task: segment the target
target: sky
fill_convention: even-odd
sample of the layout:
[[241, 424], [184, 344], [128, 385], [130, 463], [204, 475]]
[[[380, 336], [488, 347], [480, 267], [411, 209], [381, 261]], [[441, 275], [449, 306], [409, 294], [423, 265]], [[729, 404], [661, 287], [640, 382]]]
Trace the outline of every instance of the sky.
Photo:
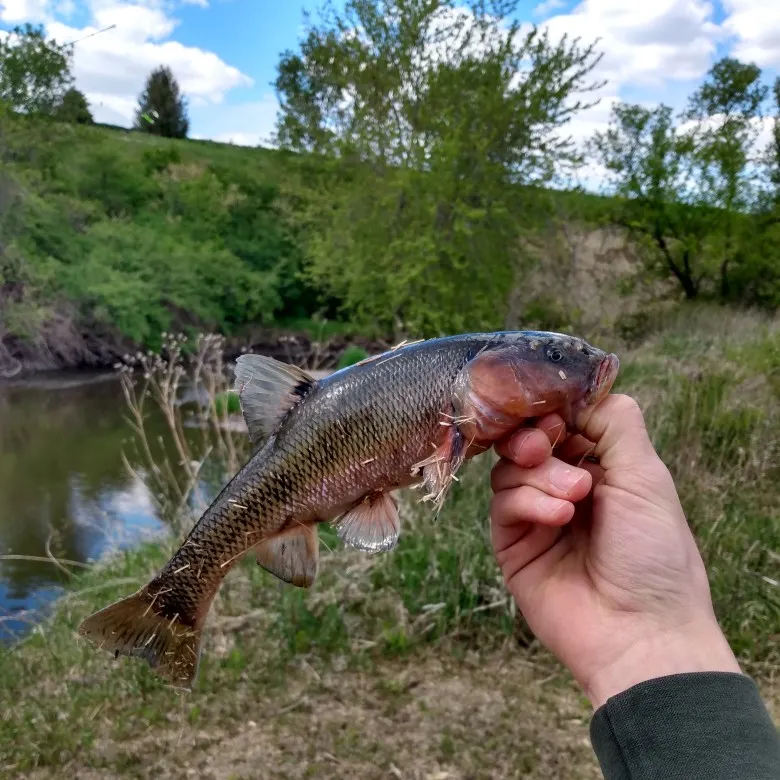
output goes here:
[[[304, 27], [304, 10], [316, 12], [321, 0], [0, 0], [0, 31], [27, 22], [44, 24], [48, 34], [63, 43], [75, 41], [112, 25], [117, 27], [76, 43], [74, 59], [76, 86], [86, 94], [97, 121], [129, 126], [148, 72], [162, 63], [171, 67], [189, 101], [190, 136], [247, 145], [267, 144], [276, 119], [277, 101], [271, 84], [281, 52], [296, 48]], [[568, 131], [579, 140], [607, 126], [611, 106], [618, 100], [656, 104], [662, 101], [679, 110], [718, 57], [728, 54], [760, 65], [768, 82], [780, 74], [780, 3], [775, 0], [656, 0], [647, 3], [635, 0], [520, 0], [517, 19], [549, 28], [554, 38], [567, 34], [589, 44], [599, 38], [598, 49], [605, 54], [595, 75], [609, 83], [600, 91], [600, 104], [574, 120]]]

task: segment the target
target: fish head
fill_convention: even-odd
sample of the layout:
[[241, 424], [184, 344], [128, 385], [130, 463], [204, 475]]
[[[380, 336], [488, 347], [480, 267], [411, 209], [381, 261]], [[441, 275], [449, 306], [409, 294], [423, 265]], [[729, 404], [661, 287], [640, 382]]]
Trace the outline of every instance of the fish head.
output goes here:
[[556, 412], [564, 418], [568, 426], [572, 427], [581, 408], [599, 403], [610, 391], [616, 379], [619, 367], [618, 357], [595, 347], [580, 338], [558, 333], [533, 331], [508, 333], [499, 342], [476, 357], [469, 366], [465, 407], [478, 420], [480, 437], [496, 438], [525, 420]]

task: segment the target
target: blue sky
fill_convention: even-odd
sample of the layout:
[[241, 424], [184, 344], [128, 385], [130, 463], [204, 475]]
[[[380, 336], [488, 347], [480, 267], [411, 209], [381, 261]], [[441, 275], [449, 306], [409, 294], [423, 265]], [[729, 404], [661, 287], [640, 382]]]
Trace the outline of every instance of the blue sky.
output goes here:
[[[303, 25], [303, 8], [316, 12], [320, 0], [0, 0], [0, 30], [22, 22], [44, 23], [50, 35], [69, 42], [116, 23], [116, 28], [76, 44], [75, 71], [77, 85], [87, 94], [97, 119], [120, 124], [130, 124], [137, 96], [149, 71], [162, 62], [171, 66], [190, 100], [191, 135], [244, 144], [261, 143], [273, 129], [277, 106], [271, 83], [281, 51], [296, 47]], [[606, 125], [613, 102], [623, 100], [657, 103], [663, 101], [680, 108], [716, 58], [728, 52], [761, 65], [768, 81], [780, 72], [780, 3], [757, 0], [658, 0], [648, 5], [635, 0], [520, 0], [518, 11], [519, 20], [545, 25], [555, 37], [564, 33], [589, 41], [601, 37], [600, 49], [606, 53], [598, 74], [609, 81], [601, 93], [601, 105], [578, 118], [571, 126], [572, 134], [583, 138]]]

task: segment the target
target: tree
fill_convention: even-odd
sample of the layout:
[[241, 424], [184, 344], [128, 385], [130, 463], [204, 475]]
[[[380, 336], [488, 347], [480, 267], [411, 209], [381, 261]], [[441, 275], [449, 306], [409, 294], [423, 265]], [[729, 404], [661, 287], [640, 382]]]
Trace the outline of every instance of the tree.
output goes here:
[[766, 171], [768, 175], [771, 206], [780, 210], [780, 76], [774, 80], [773, 88], [774, 108], [775, 114], [772, 124], [772, 135], [766, 153]]
[[755, 213], [759, 198], [755, 143], [760, 129], [759, 120], [768, 89], [760, 83], [761, 72], [756, 66], [725, 57], [714, 64], [701, 86], [691, 95], [686, 109], [676, 120], [667, 106], [652, 109], [639, 105], [618, 104], [614, 109], [609, 131], [595, 134], [591, 144], [598, 160], [611, 173], [619, 199], [616, 203], [618, 221], [635, 234], [646, 238], [668, 271], [678, 280], [687, 298], [694, 298], [705, 289], [725, 299], [737, 293], [731, 283], [735, 268], [756, 254], [751, 246], [756, 228]]
[[748, 303], [774, 308], [780, 305], [780, 78], [776, 78], [772, 87], [773, 111], [770, 140], [763, 154], [762, 165], [756, 178], [760, 179], [760, 189], [757, 206], [748, 226], [749, 233], [743, 237], [739, 264], [730, 272], [729, 281], [732, 296]]
[[65, 122], [77, 124], [92, 124], [94, 120], [90, 110], [88, 101], [84, 93], [72, 87], [64, 94], [60, 103], [57, 107], [55, 113], [56, 118]]
[[170, 68], [162, 66], [152, 71], [149, 76], [145, 88], [140, 97], [136, 117], [136, 127], [148, 133], [170, 138], [185, 138], [188, 132], [189, 124], [186, 108], [186, 100], [180, 93], [179, 86]]
[[314, 153], [321, 167], [307, 179], [309, 277], [329, 294], [342, 300], [350, 316], [363, 323], [423, 334], [501, 324], [517, 258], [518, 236], [524, 227], [518, 185], [545, 184], [576, 158], [572, 143], [562, 132], [571, 116], [583, 106], [583, 95], [599, 86], [587, 80], [599, 57], [565, 38], [555, 43], [537, 29], [525, 32], [511, 19], [516, 3], [504, 0], [474, 2], [468, 10], [452, 0], [348, 0], [342, 13], [331, 9], [317, 25], [310, 24], [298, 52], [285, 51], [280, 60], [275, 84], [281, 107], [276, 136], [281, 148]]
[[761, 71], [755, 64], [745, 64], [734, 58], [724, 57], [713, 65], [701, 87], [691, 96], [684, 118], [695, 123], [690, 136], [697, 162], [701, 204], [718, 210], [717, 233], [720, 240], [720, 292], [723, 299], [730, 295], [729, 273], [732, 265], [742, 260], [742, 234], [750, 228], [744, 214], [756, 204], [757, 189], [755, 173], [752, 168], [756, 152], [754, 147], [760, 130], [759, 122], [768, 88], [760, 82]]
[[693, 173], [692, 146], [690, 140], [675, 127], [671, 108], [661, 105], [653, 109], [641, 105], [618, 103], [613, 107], [610, 125], [606, 132], [597, 132], [590, 144], [597, 160], [611, 175], [617, 197], [613, 219], [648, 245], [651, 265], [658, 265], [677, 280], [688, 299], [698, 296], [705, 271], [702, 267], [702, 245], [707, 229], [705, 212], [692, 206], [695, 196], [691, 189]]
[[46, 40], [42, 26], [35, 27], [29, 24], [22, 27], [15, 27], [7, 37], [0, 39], [0, 101], [7, 103], [14, 111], [27, 114], [52, 114], [61, 101], [72, 80], [71, 68], [72, 46], [59, 44], [54, 40]]

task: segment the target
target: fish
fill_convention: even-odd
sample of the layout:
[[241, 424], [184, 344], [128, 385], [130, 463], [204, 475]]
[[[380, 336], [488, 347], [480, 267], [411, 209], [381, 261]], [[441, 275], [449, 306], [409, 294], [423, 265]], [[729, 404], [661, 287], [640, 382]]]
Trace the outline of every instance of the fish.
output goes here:
[[139, 657], [174, 687], [191, 690], [199, 669], [204, 624], [213, 599], [227, 573], [244, 554], [253, 551], [259, 566], [293, 587], [308, 588], [315, 582], [319, 564], [318, 523], [330, 523], [343, 543], [372, 555], [394, 549], [401, 533], [397, 491], [415, 487], [438, 514], [461, 465], [535, 418], [557, 411], [571, 428], [580, 409], [597, 403], [609, 393], [620, 369], [618, 357], [567, 334], [531, 330], [459, 334], [403, 344], [316, 380], [301, 368], [250, 352], [236, 359], [234, 384], [253, 449], [246, 462], [221, 490], [159, 573], [136, 592], [90, 615], [80, 625], [77, 633], [118, 656]]

